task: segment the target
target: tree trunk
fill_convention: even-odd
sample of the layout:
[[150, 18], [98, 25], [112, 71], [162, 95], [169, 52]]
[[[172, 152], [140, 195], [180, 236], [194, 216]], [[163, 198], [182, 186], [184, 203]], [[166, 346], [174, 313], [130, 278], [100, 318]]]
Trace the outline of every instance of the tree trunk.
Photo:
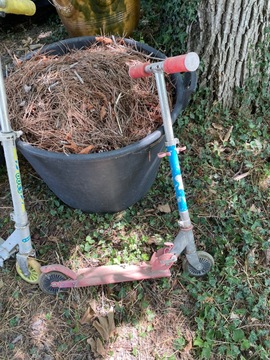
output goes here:
[[[268, 49], [268, 58], [269, 56], [269, 35], [267, 42], [266, 30], [270, 23], [270, 0], [202, 0], [198, 9], [198, 14], [197, 21], [190, 26], [189, 31], [188, 50], [195, 51], [200, 55], [203, 66], [203, 70], [200, 76], [200, 85], [209, 87], [212, 93], [212, 101], [217, 101], [221, 102], [223, 106], [229, 107], [233, 105], [234, 91], [237, 87], [243, 87], [246, 79], [257, 71], [255, 66], [256, 60], [260, 54], [260, 49], [264, 47]], [[268, 72], [270, 68], [270, 65], [268, 65]]]

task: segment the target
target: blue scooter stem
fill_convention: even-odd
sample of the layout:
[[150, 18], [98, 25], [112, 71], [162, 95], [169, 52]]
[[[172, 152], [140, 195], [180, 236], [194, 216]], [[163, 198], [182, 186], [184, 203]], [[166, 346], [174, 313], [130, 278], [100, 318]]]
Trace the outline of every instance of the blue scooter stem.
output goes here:
[[178, 140], [174, 138], [173, 128], [168, 100], [164, 75], [164, 73], [161, 69], [161, 71], [154, 71], [156, 81], [163, 122], [166, 140], [166, 147], [169, 158], [174, 186], [175, 189], [177, 202], [180, 216], [180, 226], [184, 228], [191, 228], [191, 223], [188, 210], [185, 194], [178, 155], [176, 147]]
[[179, 255], [184, 251], [189, 262], [196, 270], [200, 271], [203, 267], [197, 254], [192, 228], [191, 222], [187, 205], [183, 182], [181, 173], [179, 160], [176, 146], [178, 142], [178, 139], [174, 138], [173, 127], [170, 114], [168, 99], [165, 83], [164, 73], [162, 69], [154, 71], [157, 87], [162, 115], [166, 141], [166, 147], [169, 158], [172, 175], [178, 208], [180, 216], [179, 226], [180, 224], [180, 231], [174, 240], [174, 244], [170, 252]]

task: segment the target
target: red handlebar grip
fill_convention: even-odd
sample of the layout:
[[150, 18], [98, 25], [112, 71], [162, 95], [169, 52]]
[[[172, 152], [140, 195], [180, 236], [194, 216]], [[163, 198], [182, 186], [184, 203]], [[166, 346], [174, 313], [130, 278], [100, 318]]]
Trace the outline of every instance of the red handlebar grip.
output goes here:
[[149, 62], [145, 63], [140, 63], [129, 68], [129, 73], [130, 77], [134, 79], [138, 78], [147, 77], [151, 75], [154, 72], [158, 70], [162, 70], [166, 73], [170, 74], [182, 72], [192, 72], [196, 70], [199, 66], [200, 61], [198, 56], [195, 52], [191, 52], [184, 55], [174, 56], [176, 57], [167, 58], [160, 62], [150, 64]]
[[190, 53], [169, 58], [168, 58], [164, 61], [164, 65], [163, 68], [165, 73], [171, 74], [181, 72], [189, 72], [197, 70], [200, 60], [199, 61], [199, 56], [194, 52], [190, 52]]
[[129, 76], [134, 79], [139, 78], [150, 76], [152, 74], [145, 72], [145, 67], [150, 64], [148, 63], [141, 63], [130, 67], [129, 70]]

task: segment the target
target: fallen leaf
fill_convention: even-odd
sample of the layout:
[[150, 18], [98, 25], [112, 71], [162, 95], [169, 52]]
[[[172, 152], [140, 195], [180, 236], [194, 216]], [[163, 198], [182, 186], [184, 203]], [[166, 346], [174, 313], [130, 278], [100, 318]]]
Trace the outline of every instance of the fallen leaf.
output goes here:
[[46, 239], [51, 242], [58, 243], [59, 241], [59, 239], [55, 236], [50, 236]]
[[41, 39], [51, 36], [52, 32], [53, 31], [46, 31], [48, 32], [43, 32], [38, 35], [38, 39]]
[[113, 333], [115, 330], [114, 312], [112, 310], [106, 315], [108, 316], [108, 320], [110, 331], [110, 333]]
[[232, 320], [236, 320], [240, 319], [240, 316], [237, 314], [233, 312], [230, 314], [230, 319]]
[[113, 44], [113, 40], [109, 38], [102, 36], [98, 37], [95, 38], [97, 42], [100, 42], [106, 45], [111, 44]]
[[[105, 316], [99, 316], [97, 320], [93, 322], [93, 325], [99, 333], [104, 341], [108, 341], [111, 335], [115, 329], [114, 314], [112, 308], [109, 313]], [[91, 338], [87, 339], [87, 343], [90, 344], [92, 352], [96, 355], [106, 356], [106, 351], [102, 342], [100, 338], [98, 337], [97, 339]], [[86, 321], [89, 322], [90, 318], [93, 314], [91, 313], [96, 314], [96, 303], [97, 302], [93, 301], [85, 314], [80, 322], [82, 325], [82, 321]]]
[[103, 358], [106, 354], [106, 351], [100, 339], [101, 338], [97, 338], [96, 340], [92, 338], [88, 339], [85, 341], [91, 346], [91, 350], [94, 354], [97, 357], [101, 355]]
[[37, 337], [35, 336], [39, 337], [46, 332], [46, 323], [44, 319], [40, 318], [41, 319], [38, 319], [31, 324], [31, 335]]
[[190, 332], [191, 331], [186, 330], [186, 334], [185, 337], [187, 342], [188, 342], [183, 351], [184, 353], [188, 353], [192, 350], [193, 346], [192, 341], [193, 341], [192, 336]]
[[79, 153], [80, 154], [87, 154], [95, 148], [95, 146], [94, 145], [90, 145], [82, 149]]
[[88, 100], [84, 100], [82, 103], [81, 107], [82, 111], [87, 111], [85, 110], [92, 111], [90, 110], [94, 109], [94, 106], [91, 104], [86, 101]]
[[253, 203], [249, 210], [252, 212], [256, 212], [260, 213], [261, 211], [261, 209], [260, 208], [256, 208], [256, 207]]
[[92, 338], [88, 338], [86, 342], [91, 346], [91, 349], [93, 344], [93, 346], [94, 350], [93, 348], [92, 351], [95, 350], [95, 340]]
[[90, 301], [90, 306], [94, 313], [97, 313], [97, 303], [95, 299], [94, 299]]
[[93, 322], [93, 326], [94, 326], [101, 336], [103, 340], [109, 340], [110, 336], [111, 336], [115, 329], [114, 314], [112, 310], [105, 316], [99, 316], [97, 320]]
[[93, 318], [95, 315], [92, 310], [90, 306], [88, 309], [87, 307], [87, 309], [82, 317], [79, 321], [81, 325], [86, 324], [88, 324], [92, 322]]
[[97, 338], [96, 343], [96, 349], [97, 353], [101, 355], [101, 356], [105, 356], [106, 355], [106, 351], [100, 339], [101, 338]]
[[90, 346], [91, 348], [91, 350], [94, 354], [95, 356], [100, 354], [97, 353], [97, 346], [96, 342], [93, 338], [89, 338], [88, 340], [87, 338], [87, 342]]
[[187, 345], [185, 347], [183, 351], [184, 353], [188, 353], [192, 350], [193, 344], [192, 346], [192, 341], [193, 340], [189, 341]]
[[229, 139], [231, 135], [233, 128], [233, 126], [231, 126], [225, 136], [223, 140], [223, 142], [227, 142]]
[[31, 43], [32, 45], [33, 39], [30, 37], [26, 38], [28, 39], [23, 39], [22, 42], [23, 46], [26, 47], [28, 47]]
[[165, 204], [163, 205], [158, 205], [157, 209], [161, 212], [166, 213], [171, 213], [171, 209], [169, 205], [170, 204]]
[[91, 323], [94, 317], [96, 316], [97, 312], [97, 305], [95, 300], [93, 300], [90, 302], [90, 306], [87, 309], [82, 317], [79, 322], [82, 324], [87, 324]]
[[44, 319], [37, 319], [36, 321], [32, 323], [31, 328], [34, 330], [38, 330], [43, 329], [44, 325]]
[[32, 51], [40, 48], [44, 45], [42, 44], [31, 44], [29, 47], [31, 51], [32, 49]]
[[64, 148], [67, 148], [73, 150], [74, 153], [78, 153], [79, 152], [79, 148], [76, 143], [72, 140], [72, 137], [70, 133], [69, 133], [66, 135], [66, 139], [65, 140], [70, 143], [68, 145], [64, 145]]
[[216, 123], [212, 123], [213, 128], [221, 131], [224, 129], [223, 126], [220, 125]]
[[214, 298], [212, 297], [207, 297], [204, 299], [204, 303], [214, 303]]
[[265, 250], [264, 249], [265, 261], [265, 265], [267, 265], [268, 266], [270, 262], [270, 249], [269, 248]]
[[219, 157], [221, 154], [222, 153], [227, 149], [225, 148], [221, 145], [222, 146], [217, 146], [215, 150], [217, 151]]
[[264, 179], [260, 180], [258, 186], [259, 184], [260, 189], [263, 191], [267, 191], [270, 187], [270, 176], [269, 176]]
[[102, 106], [100, 112], [100, 120], [102, 121], [106, 115], [107, 113], [105, 106]]
[[78, 148], [76, 144], [74, 143], [73, 143], [69, 145], [64, 145], [64, 148], [69, 149], [70, 149], [75, 153], [76, 153], [78, 152]]
[[248, 266], [253, 265], [255, 262], [255, 249], [251, 249], [247, 255], [247, 260], [246, 258], [247, 264]]
[[100, 318], [102, 317], [99, 317], [99, 321], [97, 321], [97, 320], [93, 322], [93, 325], [99, 333], [103, 339], [104, 340], [109, 340], [109, 325], [106, 323], [105, 325], [100, 323]]
[[149, 236], [147, 243], [151, 245], [151, 244], [160, 245], [163, 241], [163, 239], [155, 237], [156, 236], [151, 236], [150, 238]]
[[236, 181], [238, 181], [248, 176], [249, 174], [250, 176], [250, 172], [248, 170], [248, 172], [238, 175], [237, 175], [232, 178]]

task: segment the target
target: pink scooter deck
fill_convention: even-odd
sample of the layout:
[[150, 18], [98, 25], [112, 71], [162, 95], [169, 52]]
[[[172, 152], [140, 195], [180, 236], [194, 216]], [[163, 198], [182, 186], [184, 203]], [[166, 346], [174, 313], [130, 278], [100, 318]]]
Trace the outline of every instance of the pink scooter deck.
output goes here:
[[42, 273], [48, 273], [56, 271], [62, 273], [70, 279], [51, 283], [51, 286], [57, 288], [74, 288], [124, 282], [158, 278], [171, 276], [170, 268], [176, 260], [175, 254], [169, 253], [169, 251], [173, 245], [167, 242], [167, 247], [161, 249], [154, 253], [149, 263], [142, 263], [138, 265], [108, 265], [91, 268], [86, 268], [80, 269], [76, 272], [75, 272], [64, 266], [58, 264], [45, 266], [41, 267]]

